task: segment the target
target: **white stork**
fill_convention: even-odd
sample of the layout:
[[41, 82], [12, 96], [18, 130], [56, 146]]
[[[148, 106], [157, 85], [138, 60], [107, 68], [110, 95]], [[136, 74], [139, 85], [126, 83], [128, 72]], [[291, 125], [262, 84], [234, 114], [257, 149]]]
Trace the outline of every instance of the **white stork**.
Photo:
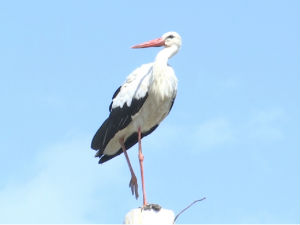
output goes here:
[[96, 133], [91, 144], [91, 148], [98, 151], [95, 156], [100, 158], [99, 163], [103, 163], [122, 153], [125, 155], [131, 174], [131, 179], [129, 185], [134, 196], [138, 199], [138, 188], [137, 179], [131, 165], [128, 155], [126, 151], [138, 142], [139, 144], [139, 154], [138, 154], [140, 165], [143, 195], [143, 206], [147, 205], [144, 180], [143, 167], [143, 161], [144, 157], [142, 153], [141, 139], [155, 130], [163, 119], [168, 115], [173, 105], [177, 91], [177, 79], [173, 69], [168, 64], [168, 60], [179, 51], [181, 44], [181, 38], [179, 34], [175, 32], [167, 32], [162, 37], [133, 46], [132, 48], [139, 48], [156, 47], [165, 46], [157, 55], [154, 62], [143, 65], [132, 72], [127, 78], [123, 85], [118, 88], [112, 97], [112, 101], [109, 107], [110, 114]]

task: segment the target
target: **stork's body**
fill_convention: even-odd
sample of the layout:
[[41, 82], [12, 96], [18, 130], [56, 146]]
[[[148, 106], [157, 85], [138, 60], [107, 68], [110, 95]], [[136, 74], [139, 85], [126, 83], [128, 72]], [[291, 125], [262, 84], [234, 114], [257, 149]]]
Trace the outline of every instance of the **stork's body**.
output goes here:
[[162, 46], [166, 47], [158, 53], [154, 63], [145, 64], [138, 68], [129, 75], [123, 85], [119, 87], [113, 96], [111, 104], [109, 108], [110, 112], [109, 116], [99, 129], [95, 135], [92, 142], [92, 148], [98, 151], [96, 156], [100, 158], [100, 164], [124, 152], [132, 176], [130, 186], [133, 194], [138, 198], [138, 189], [136, 177], [131, 166], [126, 150], [139, 142], [139, 157], [141, 170], [144, 201], [144, 205], [147, 204], [145, 192], [143, 170], [143, 158], [141, 144], [141, 139], [155, 130], [163, 119], [167, 116], [171, 109], [175, 99], [177, 91], [177, 79], [173, 69], [167, 63], [169, 58], [176, 54], [180, 47], [181, 43], [181, 38], [176, 32], [168, 32], [158, 39], [135, 46], [132, 48], [140, 48]]

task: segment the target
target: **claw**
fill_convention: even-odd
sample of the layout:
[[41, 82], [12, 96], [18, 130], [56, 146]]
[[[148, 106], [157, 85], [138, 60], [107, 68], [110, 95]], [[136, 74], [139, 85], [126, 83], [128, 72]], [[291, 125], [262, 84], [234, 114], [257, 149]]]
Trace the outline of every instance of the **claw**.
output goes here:
[[153, 210], [157, 212], [161, 210], [159, 209], [163, 208], [159, 205], [157, 204], [145, 204], [147, 205], [143, 205], [141, 208], [141, 211], [145, 210], [143, 211], [149, 210]]
[[138, 187], [137, 180], [135, 176], [132, 176], [130, 182], [129, 181], [129, 186], [131, 189], [132, 195], [136, 195], [135, 196], [137, 200], [139, 196], [138, 191]]
[[127, 152], [124, 144], [124, 138], [120, 138], [119, 141], [119, 142], [121, 146], [127, 162], [129, 167], [129, 169], [131, 173], [131, 179], [129, 183], [129, 187], [131, 188], [132, 195], [136, 195], [135, 196], [137, 200], [139, 196], [138, 193], [138, 188], [137, 179], [132, 168]]

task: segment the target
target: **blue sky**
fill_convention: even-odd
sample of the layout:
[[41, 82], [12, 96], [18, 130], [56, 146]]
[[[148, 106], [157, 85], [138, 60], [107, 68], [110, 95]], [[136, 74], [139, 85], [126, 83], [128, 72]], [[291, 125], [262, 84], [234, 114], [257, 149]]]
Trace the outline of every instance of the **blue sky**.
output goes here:
[[[183, 38], [182, 50], [170, 60], [179, 80], [177, 99], [169, 116], [154, 133], [143, 140], [146, 187], [149, 202], [161, 204], [165, 208], [178, 212], [194, 200], [206, 197], [205, 201], [197, 204], [180, 216], [177, 223], [299, 223], [300, 209], [300, 122], [299, 87], [300, 31], [299, 1], [155, 1], [142, 2], [134, 1], [6, 1], [1, 3], [0, 12], [1, 24], [0, 47], [0, 91], [1, 111], [0, 124], [0, 223], [121, 223], [128, 210], [142, 205], [141, 197], [137, 202], [131, 195], [128, 185], [130, 175], [123, 155], [99, 166], [89, 144], [95, 132], [108, 115], [108, 108], [113, 93], [131, 71], [142, 64], [152, 62], [159, 49], [132, 50], [129, 46], [158, 37], [168, 31], [177, 31]], [[135, 170], [139, 176], [137, 146], [128, 151]]]

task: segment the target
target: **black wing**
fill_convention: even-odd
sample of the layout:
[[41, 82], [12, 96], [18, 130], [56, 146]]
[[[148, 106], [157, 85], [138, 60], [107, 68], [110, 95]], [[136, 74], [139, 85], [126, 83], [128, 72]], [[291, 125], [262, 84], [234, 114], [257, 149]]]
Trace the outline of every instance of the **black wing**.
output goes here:
[[[123, 153], [123, 151], [121, 147], [114, 155], [103, 155], [103, 152], [100, 152], [101, 151], [97, 152], [100, 153], [100, 154], [95, 155], [100, 158], [99, 163], [101, 164]], [[125, 144], [124, 142], [125, 147], [127, 150], [133, 146], [138, 142], [138, 133], [136, 132], [134, 133], [126, 139]], [[160, 124], [157, 124], [148, 131], [141, 134], [142, 138], [152, 133], [159, 125]], [[169, 112], [169, 114], [173, 106], [175, 101], [176, 95], [175, 95], [172, 101], [170, 107]]]
[[[148, 63], [150, 64], [145, 64], [133, 71], [127, 78], [125, 82], [122, 86], [117, 89], [113, 96], [113, 100], [109, 107], [110, 115], [104, 122], [98, 130], [95, 135], [92, 141], [91, 145], [92, 149], [99, 150], [96, 155], [101, 158], [100, 161], [101, 163], [115, 156], [103, 156], [103, 153], [107, 145], [111, 139], [115, 136], [117, 132], [125, 128], [132, 120], [132, 116], [139, 112], [141, 108], [146, 100], [148, 96], [148, 87], [150, 75], [152, 74], [152, 69], [153, 63]], [[137, 134], [133, 134], [124, 142], [127, 149], [134, 145], [137, 141]], [[156, 127], [150, 130], [152, 131], [145, 132], [144, 136], [152, 132]], [[121, 153], [120, 150], [116, 149], [117, 155]]]
[[[124, 142], [125, 147], [127, 150], [133, 146], [138, 142], [138, 133], [136, 132], [134, 133], [126, 139], [125, 144]], [[100, 157], [99, 163], [101, 164], [119, 155], [124, 152], [123, 151], [121, 147], [116, 154], [112, 155], [104, 155], [102, 154], [97, 157]], [[154, 131], [158, 126], [159, 125], [156, 125], [150, 129], [150, 130], [141, 134], [142, 138], [148, 135]]]
[[176, 98], [176, 94], [172, 100], [171, 105], [169, 110], [169, 114], [174, 104]]
[[[122, 87], [121, 85], [115, 92], [112, 98], [112, 100], [118, 95]], [[109, 111], [111, 112], [113, 101], [112, 101], [109, 107]]]
[[[99, 150], [99, 151], [96, 156], [97, 156], [101, 155], [109, 141], [111, 140], [118, 131], [124, 129], [132, 120], [132, 116], [134, 115], [140, 110], [148, 96], [148, 92], [144, 97], [138, 99], [134, 98], [133, 99], [129, 107], [126, 102], [125, 104], [121, 107], [112, 108], [110, 104], [110, 111], [111, 111], [109, 116], [95, 134], [91, 144], [91, 148], [95, 150]], [[120, 87], [115, 93], [113, 98], [116, 97], [120, 90]]]

